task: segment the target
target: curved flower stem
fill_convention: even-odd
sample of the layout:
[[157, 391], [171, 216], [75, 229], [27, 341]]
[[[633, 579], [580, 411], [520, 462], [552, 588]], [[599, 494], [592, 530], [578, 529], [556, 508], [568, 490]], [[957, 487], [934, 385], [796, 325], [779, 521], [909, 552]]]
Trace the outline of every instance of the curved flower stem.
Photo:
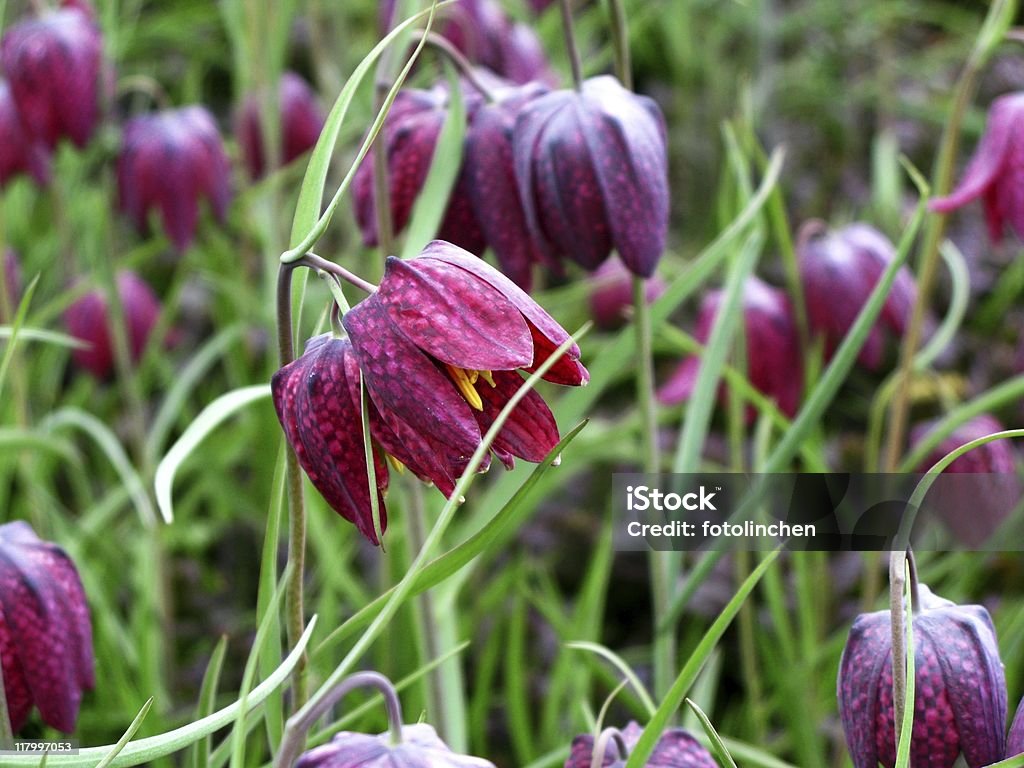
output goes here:
[[[287, 590], [287, 636], [289, 644], [294, 647], [304, 631], [304, 596], [303, 592], [305, 568], [306, 530], [307, 526], [302, 477], [295, 451], [286, 440], [286, 472], [288, 493], [289, 527], [288, 562], [292, 569]], [[297, 263], [283, 263], [279, 268], [277, 292], [277, 321], [279, 362], [282, 367], [293, 361], [291, 294], [292, 274]], [[305, 704], [307, 696], [307, 675], [308, 657], [304, 652], [295, 668], [293, 682], [293, 706], [297, 709]]]
[[413, 35], [413, 41], [424, 40], [427, 45], [433, 48], [451, 61], [470, 85], [475, 89], [489, 102], [494, 102], [496, 98], [495, 94], [480, 78], [476, 69], [466, 56], [461, 53], [454, 45], [441, 35], [431, 31], [415, 31]]
[[905, 551], [897, 550], [890, 553], [890, 603], [892, 646], [892, 664], [894, 719], [894, 738], [898, 739], [902, 724], [906, 705], [907, 653], [914, 653], [914, 648], [906, 649], [906, 609], [904, 597], [907, 584], [907, 574], [909, 570], [911, 593], [910, 606], [912, 614], [916, 614], [920, 607], [916, 565], [911, 549]]
[[314, 723], [326, 714], [336, 703], [353, 690], [364, 687], [374, 687], [383, 695], [387, 712], [392, 745], [400, 744], [402, 740], [402, 713], [400, 701], [393, 685], [388, 678], [378, 672], [363, 672], [351, 676], [341, 681], [311, 708], [307, 711], [295, 715], [288, 720], [281, 745], [274, 763], [275, 768], [290, 768], [302, 747], [307, 733]]
[[631, 56], [627, 16], [623, 0], [610, 0], [611, 12], [611, 20], [616, 72], [622, 85], [629, 90], [633, 90], [633, 81], [631, 67]]
[[629, 752], [622, 733], [616, 728], [610, 727], [603, 730], [595, 741], [592, 753], [590, 768], [602, 768], [608, 744], [613, 742], [618, 749], [620, 759], [624, 761], [628, 756]]
[[[890, 408], [890, 427], [886, 446], [885, 471], [894, 471], [898, 464], [908, 419], [914, 358], [922, 337], [929, 298], [938, 269], [939, 249], [946, 223], [946, 215], [933, 215], [925, 232], [921, 258], [917, 274], [917, 295], [908, 329], [901, 345], [897, 392]], [[997, 0], [991, 6], [976, 43], [969, 56], [957, 84], [950, 117], [944, 129], [936, 166], [933, 188], [935, 196], [947, 195], [951, 185], [962, 123], [973, 94], [978, 76], [991, 55], [1002, 40], [1016, 12], [1017, 0]]]
[[[287, 263], [286, 266], [305, 266], [312, 269], [329, 273], [355, 286], [368, 293], [377, 292], [378, 286], [363, 279], [332, 261], [323, 258], [309, 251], [305, 256], [296, 261]], [[288, 314], [290, 320], [290, 300], [289, 302]], [[278, 298], [280, 307], [280, 284]], [[290, 299], [290, 292], [288, 298]]]
[[560, 0], [564, 39], [570, 62], [574, 87], [578, 91], [582, 88], [582, 65], [573, 27], [571, 0]]

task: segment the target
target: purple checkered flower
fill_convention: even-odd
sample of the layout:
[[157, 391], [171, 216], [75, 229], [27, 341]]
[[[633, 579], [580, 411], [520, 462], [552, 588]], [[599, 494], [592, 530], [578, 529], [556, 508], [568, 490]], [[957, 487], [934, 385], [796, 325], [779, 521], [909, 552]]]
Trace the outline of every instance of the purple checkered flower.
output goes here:
[[51, 170], [50, 154], [45, 144], [31, 136], [23, 124], [14, 101], [8, 81], [0, 79], [0, 187], [6, 186], [11, 179], [22, 174], [29, 174], [40, 187], [49, 184]]
[[[294, 72], [285, 72], [281, 78], [278, 94], [278, 105], [280, 116], [280, 163], [289, 164], [315, 146], [324, 124], [325, 115], [308, 83]], [[256, 95], [250, 95], [244, 101], [235, 118], [235, 131], [246, 166], [252, 178], [257, 179], [262, 177], [266, 171], [266, 160], [261, 121], [259, 100]]]
[[[649, 768], [717, 768], [717, 764], [708, 751], [688, 732], [681, 728], [671, 728], [663, 732], [650, 757], [645, 765]], [[591, 768], [595, 741], [593, 734], [584, 734], [576, 737], [572, 743], [570, 755], [563, 768]], [[635, 722], [630, 722], [620, 734], [627, 749], [632, 751], [644, 730]], [[625, 764], [626, 755], [616, 756], [616, 746], [608, 745], [601, 766], [620, 768]]]
[[[921, 606], [915, 606], [913, 625], [916, 680], [910, 764], [918, 768], [951, 768], [961, 753], [970, 768], [980, 768], [1003, 758], [1008, 694], [991, 617], [983, 607], [975, 605], [959, 606], [936, 596], [921, 585]], [[854, 768], [877, 768], [879, 761], [888, 768], [895, 764], [895, 744], [890, 611], [886, 610], [859, 616], [853, 624], [841, 660], [837, 686], [840, 714]]]
[[[590, 307], [591, 315], [597, 327], [606, 330], [614, 330], [624, 325], [633, 306], [633, 285], [632, 276], [617, 256], [612, 256], [593, 273], [591, 280]], [[653, 303], [665, 291], [666, 283], [656, 275], [646, 281], [645, 290], [645, 297], [648, 304]]]
[[432, 726], [424, 724], [402, 726], [402, 742], [393, 745], [390, 732], [376, 735], [347, 732], [339, 733], [328, 743], [304, 753], [295, 763], [295, 768], [494, 768], [493, 764], [484, 759], [455, 753], [440, 739]]
[[68, 733], [74, 730], [83, 692], [95, 687], [91, 624], [85, 596], [75, 565], [61, 548], [38, 538], [29, 524], [18, 521], [0, 525], [0, 659], [7, 705], [13, 730], [17, 732], [24, 726], [33, 707], [37, 708], [43, 721], [53, 728]]

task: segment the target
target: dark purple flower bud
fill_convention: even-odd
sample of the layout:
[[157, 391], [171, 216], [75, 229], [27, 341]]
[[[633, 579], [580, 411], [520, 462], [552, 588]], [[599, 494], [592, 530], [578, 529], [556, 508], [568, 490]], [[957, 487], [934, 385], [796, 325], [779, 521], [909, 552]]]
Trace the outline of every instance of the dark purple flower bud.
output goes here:
[[524, 84], [533, 81], [554, 82], [554, 77], [540, 41], [533, 29], [523, 23], [514, 23], [496, 0], [459, 0], [445, 12], [449, 19], [441, 28], [441, 34], [446, 38], [470, 60], [515, 83]]
[[[617, 256], [612, 256], [595, 271], [591, 278], [590, 308], [592, 317], [597, 327], [606, 330], [614, 330], [624, 325], [633, 306], [633, 279], [631, 274]], [[665, 290], [665, 283], [658, 275], [646, 280], [645, 295], [648, 304], [653, 303]]]
[[[283, 165], [290, 163], [315, 146], [325, 121], [325, 115], [309, 85], [298, 75], [292, 72], [285, 72], [281, 78], [278, 95], [280, 116], [280, 135], [281, 145], [280, 160]], [[246, 166], [253, 179], [264, 176], [266, 162], [260, 117], [260, 105], [257, 95], [250, 95], [244, 101], [235, 118], [235, 130]]]
[[192, 106], [133, 118], [125, 126], [117, 169], [120, 206], [140, 231], [147, 231], [150, 211], [159, 209], [165, 233], [180, 252], [186, 250], [193, 241], [199, 218], [199, 201], [206, 199], [216, 218], [223, 223], [230, 200], [230, 168], [221, 137], [211, 114], [203, 106]]
[[12, 96], [9, 84], [6, 80], [0, 80], [0, 187], [5, 186], [14, 176], [25, 173], [30, 174], [39, 186], [45, 186], [50, 182], [50, 158], [49, 151], [43, 143], [30, 136], [23, 125]]
[[[274, 375], [272, 389], [278, 415], [304, 469], [331, 506], [375, 543], [362, 437], [359, 372], [368, 392], [370, 436], [383, 453], [449, 497], [486, 431], [524, 382], [518, 370], [533, 371], [569, 336], [548, 314], [506, 277], [472, 255], [448, 243], [434, 241], [418, 257], [407, 262], [390, 256], [380, 288], [344, 315], [343, 324], [351, 339], [313, 341], [303, 356]], [[516, 457], [539, 463], [559, 441], [558, 426], [540, 394], [530, 390], [511, 413], [492, 445], [492, 452], [509, 468]], [[544, 377], [554, 383], [582, 385], [590, 376], [579, 362], [579, 349], [574, 344]], [[387, 479], [387, 467], [381, 462], [376, 470], [382, 508]]]
[[[335, 339], [327, 335], [310, 340], [303, 356], [277, 372], [272, 379], [272, 395], [279, 419], [301, 465], [314, 485], [332, 508], [357, 527], [362, 534], [374, 544], [379, 544], [374, 528], [362, 429], [359, 383], [359, 370], [351, 344], [347, 339]], [[384, 498], [389, 478], [387, 467], [375, 451], [375, 470], [382, 531], [386, 525]]]
[[[895, 256], [895, 248], [885, 236], [869, 225], [857, 223], [833, 232], [825, 232], [822, 223], [814, 221], [803, 226], [797, 249], [810, 329], [824, 337], [826, 355], [831, 356], [845, 337], [884, 271]], [[906, 333], [916, 296], [916, 285], [911, 272], [905, 266], [900, 268], [880, 315], [858, 356], [858, 362], [868, 370], [877, 370], [883, 362], [887, 337], [898, 338]]]
[[1020, 238], [1024, 238], [1024, 125], [1024, 91], [1001, 96], [991, 106], [986, 130], [971, 159], [957, 188], [948, 196], [933, 200], [930, 204], [931, 210], [948, 213], [981, 196], [991, 239], [997, 243], [1001, 241], [1007, 224]]
[[[752, 386], [767, 397], [772, 398], [783, 413], [792, 418], [798, 409], [803, 385], [802, 360], [797, 333], [790, 302], [785, 292], [770, 286], [752, 276], [743, 288], [743, 311], [747, 360], [746, 373]], [[673, 405], [689, 399], [696, 382], [701, 362], [699, 356], [685, 359], [672, 376], [658, 391], [658, 400], [667, 405]], [[701, 303], [695, 339], [703, 344], [708, 340], [724, 296], [723, 290], [714, 290], [707, 294]], [[753, 419], [757, 411], [750, 407], [747, 418]]]
[[0, 661], [8, 710], [13, 730], [17, 732], [23, 727], [33, 706], [37, 707], [43, 721], [53, 728], [68, 733], [74, 730], [83, 692], [95, 687], [91, 624], [85, 596], [75, 565], [61, 548], [38, 538], [30, 525], [21, 520], [0, 526]]
[[[649, 768], [717, 768], [717, 764], [711, 755], [692, 735], [682, 728], [670, 728], [663, 733], [645, 765]], [[595, 744], [595, 740], [593, 734], [582, 734], [573, 739], [570, 755], [563, 768], [590, 768]], [[635, 722], [631, 722], [620, 732], [627, 750], [632, 751], [644, 730]], [[616, 761], [617, 747], [610, 744], [606, 749], [602, 766], [621, 766], [625, 764], [625, 760]]]
[[377, 736], [348, 732], [339, 733], [328, 743], [304, 753], [295, 763], [295, 768], [494, 768], [493, 764], [484, 759], [455, 753], [439, 738], [432, 726], [424, 724], [402, 726], [402, 742], [393, 745], [390, 732]]
[[[1010, 440], [996, 440], [973, 449], [952, 462], [943, 472], [968, 474], [944, 486], [942, 494], [929, 496], [926, 502], [944, 522], [958, 539], [969, 546], [976, 547], [985, 543], [1016, 506], [1020, 499], [1022, 489], [1016, 473], [1016, 452]], [[991, 415], [982, 414], [959, 426], [932, 451], [918, 466], [917, 471], [925, 472], [946, 455], [962, 445], [980, 437], [1002, 431], [1004, 427]], [[909, 437], [912, 446], [921, 442], [935, 426], [935, 421], [916, 425]]]
[[[383, 132], [387, 162], [392, 224], [395, 232], [401, 232], [408, 223], [416, 200], [427, 178], [448, 107], [448, 88], [438, 86], [428, 91], [412, 89], [400, 91], [385, 121]], [[455, 184], [437, 235], [475, 254], [483, 253], [485, 240], [473, 212], [466, 173], [462, 170]], [[366, 245], [377, 245], [377, 228], [373, 178], [373, 157], [368, 155], [357, 171], [354, 181], [354, 202], [355, 214]], [[471, 89], [464, 89], [463, 96], [465, 103], [467, 119], [470, 125], [481, 102], [479, 94]]]
[[546, 91], [543, 86], [532, 84], [514, 89], [504, 89], [496, 102], [481, 107], [467, 131], [465, 141], [465, 174], [468, 194], [476, 218], [487, 242], [494, 251], [502, 271], [524, 290], [530, 290], [532, 283], [532, 266], [545, 260], [545, 254], [531, 234], [519, 195], [515, 174], [512, 137], [517, 115], [524, 105]]
[[1020, 754], [1024, 754], [1024, 699], [1022, 699], [1018, 707], [1007, 738], [1006, 756], [1004, 757], [1009, 758]]
[[554, 0], [528, 0], [530, 6], [535, 14], [539, 15], [554, 3]]
[[[916, 606], [913, 621], [915, 672], [914, 720], [911, 743], [911, 765], [951, 768], [962, 753], [969, 768], [978, 768], [1000, 760], [1004, 752], [1007, 705], [1006, 685], [992, 621], [986, 609], [976, 605], [959, 606], [936, 596], [922, 584], [920, 606]], [[858, 616], [853, 625], [841, 659], [837, 687], [840, 714], [854, 768], [877, 768], [879, 761], [888, 768], [895, 764], [895, 739], [892, 688], [892, 653], [890, 611], [886, 610]]]
[[4, 34], [0, 49], [0, 56], [19, 113], [29, 135], [52, 149], [61, 137], [67, 137], [78, 147], [84, 147], [90, 140], [98, 123], [99, 112], [98, 101], [102, 52], [102, 42], [99, 30], [92, 18], [78, 8], [65, 8], [16, 23]]
[[568, 257], [590, 271], [597, 268], [614, 248], [632, 273], [645, 277], [653, 275], [666, 243], [669, 199], [665, 126], [662, 114], [653, 100], [629, 92], [614, 77], [602, 76], [584, 81], [581, 90], [558, 90], [531, 101], [518, 115], [513, 138], [516, 175], [528, 224], [535, 237], [552, 257]]
[[[106, 379], [113, 373], [115, 354], [106, 297], [97, 290], [83, 296], [65, 310], [64, 321], [69, 334], [89, 346], [73, 350], [72, 358], [78, 366], [87, 370], [99, 379]], [[159, 302], [152, 290], [138, 275], [129, 271], [118, 272], [116, 279], [119, 298], [126, 323], [131, 361], [136, 362], [140, 359], [161, 311]]]

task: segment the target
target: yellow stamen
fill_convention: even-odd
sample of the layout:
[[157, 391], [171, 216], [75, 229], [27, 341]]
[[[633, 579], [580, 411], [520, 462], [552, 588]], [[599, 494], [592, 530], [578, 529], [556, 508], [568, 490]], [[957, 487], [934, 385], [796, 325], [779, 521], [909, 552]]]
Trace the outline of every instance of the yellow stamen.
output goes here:
[[478, 371], [470, 371], [450, 365], [446, 364], [446, 367], [454, 382], [469, 404], [475, 409], [479, 411], [483, 411], [483, 402], [480, 395], [473, 386], [479, 375]]
[[496, 385], [492, 371], [488, 370], [478, 371], [479, 375], [493, 388], [497, 386]]
[[396, 471], [400, 474], [404, 474], [406, 468], [404, 464], [392, 455], [387, 453], [385, 453], [386, 460], [392, 467]]

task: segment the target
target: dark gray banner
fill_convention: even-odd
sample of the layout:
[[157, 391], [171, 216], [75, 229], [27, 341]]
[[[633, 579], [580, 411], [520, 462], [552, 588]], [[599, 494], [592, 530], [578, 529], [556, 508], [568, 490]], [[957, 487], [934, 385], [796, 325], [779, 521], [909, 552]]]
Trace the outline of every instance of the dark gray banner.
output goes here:
[[[951, 473], [926, 478], [931, 483], [923, 497], [918, 486], [926, 476], [913, 474], [800, 473], [774, 474], [699, 473], [695, 474], [615, 474], [612, 479], [617, 548], [625, 551], [722, 549], [741, 550], [771, 550], [780, 546], [792, 550], [847, 551], [883, 551], [911, 546], [920, 551], [1024, 551], [1024, 518], [1021, 483], [1015, 475]], [[910, 504], [917, 488], [920, 505]]]

